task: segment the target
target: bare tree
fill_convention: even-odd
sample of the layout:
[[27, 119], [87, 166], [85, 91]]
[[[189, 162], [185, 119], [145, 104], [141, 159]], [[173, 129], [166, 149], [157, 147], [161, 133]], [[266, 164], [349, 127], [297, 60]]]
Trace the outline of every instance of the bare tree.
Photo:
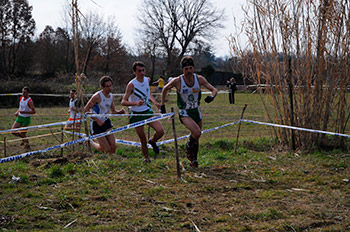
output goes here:
[[86, 14], [82, 21], [83, 21], [82, 26], [81, 36], [81, 40], [85, 56], [85, 59], [83, 63], [82, 73], [86, 73], [88, 65], [94, 48], [101, 44], [102, 40], [105, 36], [107, 32], [107, 29], [106, 24], [103, 19], [98, 13], [94, 12], [88, 12], [90, 13]]
[[182, 56], [190, 50], [192, 44], [198, 39], [210, 39], [214, 37], [218, 29], [223, 28], [221, 23], [224, 18], [224, 10], [219, 10], [208, 0], [144, 0], [140, 9], [140, 15], [137, 17], [142, 25], [142, 30], [145, 38], [152, 38], [159, 43], [165, 54], [167, 61], [167, 71], [172, 72], [177, 66]]
[[148, 36], [144, 36], [143, 31], [137, 31], [137, 42], [136, 42], [138, 46], [136, 48], [137, 55], [144, 61], [149, 68], [148, 74], [151, 79], [151, 82], [153, 82], [154, 77], [156, 73], [161, 74], [163, 74], [164, 67], [160, 64], [157, 63], [157, 58], [165, 56], [160, 43], [157, 39], [154, 34], [152, 34]]

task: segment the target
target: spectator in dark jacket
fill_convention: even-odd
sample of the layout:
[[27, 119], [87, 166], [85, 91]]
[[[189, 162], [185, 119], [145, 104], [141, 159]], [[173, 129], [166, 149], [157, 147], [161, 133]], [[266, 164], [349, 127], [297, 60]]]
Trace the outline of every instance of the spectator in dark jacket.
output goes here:
[[231, 79], [227, 81], [227, 85], [229, 92], [229, 100], [230, 104], [234, 104], [235, 103], [234, 94], [234, 93], [237, 89], [235, 79], [232, 77]]

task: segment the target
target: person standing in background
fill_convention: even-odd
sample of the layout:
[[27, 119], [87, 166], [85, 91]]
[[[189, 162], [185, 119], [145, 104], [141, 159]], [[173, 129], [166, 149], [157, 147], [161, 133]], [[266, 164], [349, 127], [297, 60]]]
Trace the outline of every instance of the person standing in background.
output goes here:
[[234, 104], [235, 103], [234, 92], [237, 90], [236, 83], [235, 79], [232, 77], [231, 79], [230, 77], [230, 81], [229, 79], [226, 84], [228, 88], [229, 94], [229, 102], [230, 104]]

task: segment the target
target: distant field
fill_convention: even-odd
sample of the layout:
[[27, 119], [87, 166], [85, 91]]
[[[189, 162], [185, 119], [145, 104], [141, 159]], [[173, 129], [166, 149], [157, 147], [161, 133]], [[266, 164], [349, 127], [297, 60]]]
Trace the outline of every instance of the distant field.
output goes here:
[[[215, 101], [210, 104], [205, 103], [203, 99], [201, 106], [203, 117], [203, 129], [208, 129], [239, 120], [244, 104], [249, 104], [244, 114], [244, 118], [262, 121], [267, 121], [265, 116], [263, 107], [260, 103], [259, 95], [248, 93], [236, 94], [236, 104], [232, 105], [228, 104], [228, 94], [219, 94]], [[67, 112], [68, 107], [41, 107], [36, 109], [37, 113], [32, 118], [32, 125], [39, 125], [67, 120], [69, 116]], [[41, 138], [34, 138], [30, 140], [31, 144], [33, 150], [37, 150], [42, 149], [48, 146], [57, 144], [57, 139], [61, 140], [61, 135], [49, 136], [52, 133], [60, 132], [60, 127], [32, 130], [28, 132], [28, 136], [48, 135]], [[258, 137], [271, 136], [271, 128], [260, 126], [247, 124], [241, 127], [241, 138]], [[231, 126], [205, 134], [203, 134], [202, 141], [209, 141], [214, 138], [218, 138], [236, 139], [237, 126]], [[14, 115], [18, 107], [12, 108], [1, 109], [0, 120], [1, 118], [0, 130], [10, 129], [16, 117]], [[0, 142], [6, 137], [8, 148], [8, 154], [17, 154], [21, 151], [21, 147], [17, 146], [19, 142], [10, 142], [18, 137], [8, 134], [0, 134]], [[117, 138], [135, 141], [139, 141], [133, 129], [115, 135]], [[170, 120], [162, 120], [163, 125], [166, 133], [163, 139], [168, 139], [173, 137]], [[128, 118], [115, 117], [111, 119], [115, 128], [128, 124]], [[178, 116], [176, 116], [176, 128], [178, 136], [187, 135], [188, 131], [179, 121]], [[172, 106], [177, 113], [176, 99], [175, 95], [169, 95], [166, 106], [169, 113]], [[121, 106], [120, 103], [121, 97], [115, 97], [115, 103], [118, 110]], [[64, 141], [68, 141], [72, 139], [70, 136], [66, 136]], [[3, 149], [0, 149], [0, 156], [3, 155]]]
[[[177, 179], [173, 144], [162, 146], [160, 153], [156, 158], [151, 150], [152, 163], [148, 165], [142, 164], [142, 155], [139, 148], [119, 145], [116, 155], [110, 156], [94, 152], [90, 154], [81, 145], [65, 149], [61, 157], [60, 150], [31, 156], [17, 161], [0, 164], [0, 230], [12, 230], [59, 231], [63, 230], [84, 231], [346, 231], [350, 230], [350, 155], [346, 152], [338, 150], [328, 151], [317, 151], [307, 154], [291, 151], [275, 144], [271, 128], [244, 123], [241, 128], [237, 155], [234, 151], [238, 125], [231, 126], [202, 135], [199, 156], [199, 169], [194, 169], [189, 166], [184, 154], [184, 140], [179, 141], [180, 160], [183, 165], [181, 181]], [[261, 121], [268, 121], [258, 95], [249, 93], [238, 93], [236, 97], [236, 104], [230, 106], [227, 94], [221, 94], [209, 105], [202, 100], [203, 130], [239, 120], [244, 104], [248, 104], [243, 118]], [[67, 107], [37, 108], [37, 115], [32, 117], [32, 125], [36, 125], [68, 120]], [[38, 150], [61, 143], [61, 133], [51, 137], [50, 133], [59, 132], [60, 128], [30, 131], [28, 136], [49, 135], [44, 137], [30, 139], [32, 150]], [[1, 109], [0, 120], [0, 130], [9, 129], [15, 119], [16, 107], [11, 109]], [[12, 135], [0, 135], [1, 142], [6, 136], [8, 156], [25, 152], [18, 142], [9, 142], [17, 138]], [[115, 135], [117, 138], [138, 141], [135, 131], [131, 129]], [[164, 139], [173, 138], [170, 121], [162, 120], [166, 134]], [[178, 136], [187, 135], [188, 131], [180, 124], [176, 115], [176, 128]], [[127, 124], [127, 118], [112, 118], [115, 128]], [[172, 106], [177, 110], [174, 96], [168, 96], [167, 111]], [[0, 143], [1, 157], [4, 155], [3, 144]], [[120, 109], [120, 99], [115, 99], [116, 106]], [[64, 142], [71, 140], [71, 136], [65, 136]]]

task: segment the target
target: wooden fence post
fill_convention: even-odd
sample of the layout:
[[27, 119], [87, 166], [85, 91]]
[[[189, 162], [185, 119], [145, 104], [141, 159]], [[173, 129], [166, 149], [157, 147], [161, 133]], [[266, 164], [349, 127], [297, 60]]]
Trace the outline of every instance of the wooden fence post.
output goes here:
[[[176, 161], [177, 171], [177, 175], [178, 179], [181, 179], [181, 174], [179, 160], [178, 150], [177, 137], [175, 127], [175, 117], [176, 116], [172, 115], [172, 125], [174, 138], [175, 150]], [[171, 111], [173, 113], [174, 113], [174, 109], [172, 106]]]
[[7, 157], [6, 144], [6, 137], [4, 137], [4, 157]]
[[[241, 121], [239, 123], [237, 135], [236, 140], [236, 144], [234, 154], [236, 155], [238, 144], [239, 135], [240, 131]], [[244, 112], [247, 106], [247, 105], [246, 103], [242, 111], [240, 119], [240, 121], [243, 117]]]

